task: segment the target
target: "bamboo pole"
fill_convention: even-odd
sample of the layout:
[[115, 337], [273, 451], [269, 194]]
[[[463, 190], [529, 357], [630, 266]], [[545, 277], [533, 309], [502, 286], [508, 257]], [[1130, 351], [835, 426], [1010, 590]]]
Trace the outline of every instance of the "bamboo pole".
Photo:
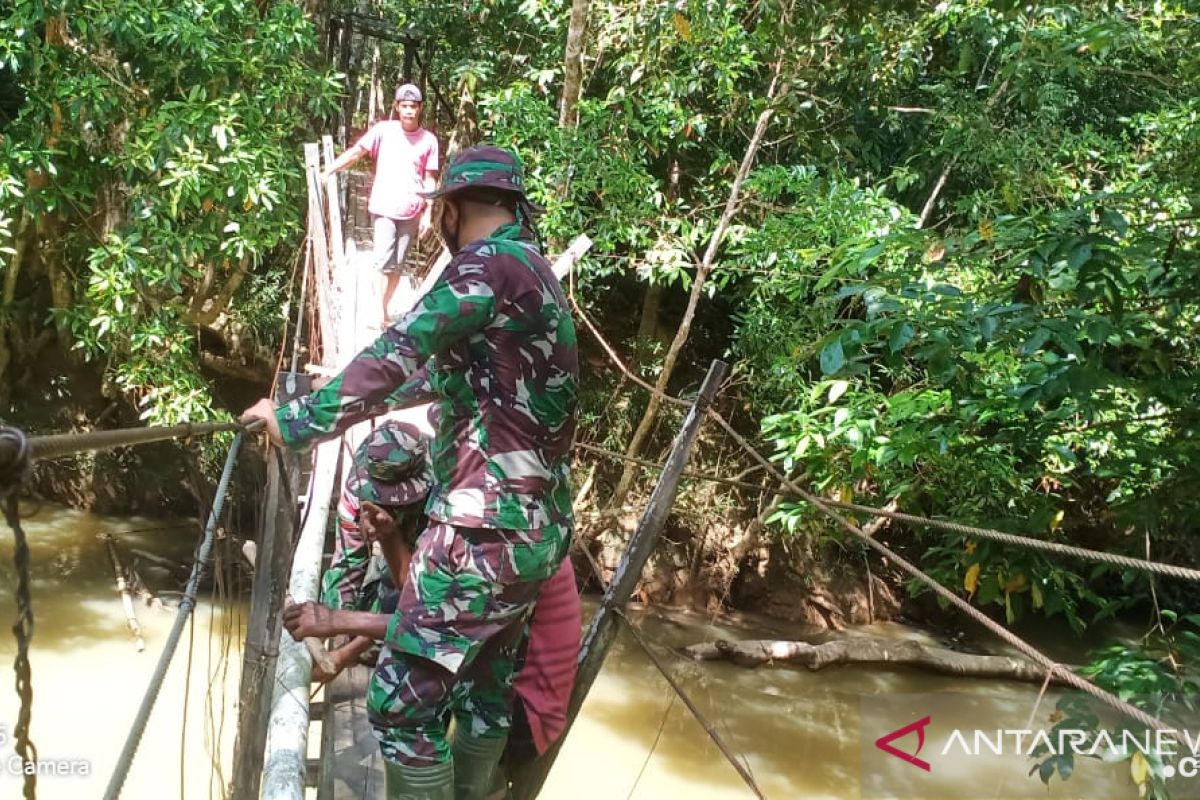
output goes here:
[[[329, 239], [333, 268], [340, 271], [345, 266], [345, 250], [337, 175], [333, 174], [325, 181], [325, 200], [329, 230]], [[324, 134], [321, 141], [322, 153], [326, 167], [332, 165], [334, 158], [334, 149], [332, 137]]]
[[140, 626], [134, 608], [125, 571], [121, 563], [116, 546], [115, 538], [110, 534], [103, 534], [102, 538], [106, 544], [116, 581], [116, 588], [120, 596], [127, 623], [134, 640], [135, 646], [138, 652], [142, 652], [146, 649]]
[[531, 800], [538, 795], [564, 741], [598, 674], [615, 637], [619, 620], [618, 612], [624, 607], [641, 577], [644, 568], [659, 539], [662, 528], [670, 511], [690, 453], [707, 409], [711, 404], [728, 369], [726, 362], [714, 360], [674, 442], [663, 472], [602, 600], [600, 607], [585, 633], [579, 656], [579, 667], [567, 714], [567, 727], [557, 742], [514, 782], [513, 793], [518, 800]]
[[320, 167], [319, 146], [315, 143], [307, 143], [304, 147], [308, 194], [308, 229], [312, 244], [314, 275], [314, 284], [317, 294], [317, 312], [319, 328], [321, 334], [322, 362], [328, 365], [337, 364], [338, 330], [335, 315], [330, 268], [330, 253], [322, 199], [323, 191], [318, 178]]
[[[312, 663], [322, 668], [325, 673], [331, 673], [335, 670], [336, 665], [321, 640], [316, 637], [305, 637], [302, 642], [310, 657]], [[285, 608], [298, 602], [289, 593], [285, 600]]]
[[[311, 657], [307, 648], [282, 631], [278, 638], [278, 669], [274, 680], [269, 684], [272, 694], [267, 741], [264, 754], [260, 797], [264, 800], [302, 800], [304, 795], [311, 675]], [[296, 548], [288, 592], [299, 602], [317, 599], [326, 526], [334, 492], [339, 457], [342, 447], [341, 438], [336, 438], [317, 445], [309, 506]]]

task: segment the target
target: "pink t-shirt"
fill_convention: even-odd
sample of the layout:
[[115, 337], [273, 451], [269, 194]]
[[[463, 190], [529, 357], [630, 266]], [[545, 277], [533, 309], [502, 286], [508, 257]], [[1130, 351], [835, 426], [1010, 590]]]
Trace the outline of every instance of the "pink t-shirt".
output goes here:
[[399, 120], [384, 120], [372, 126], [356, 144], [369, 152], [375, 164], [375, 175], [369, 201], [368, 209], [371, 214], [397, 219], [411, 219], [422, 212], [426, 201], [416, 193], [424, 190], [423, 178], [426, 172], [438, 170], [439, 146], [436, 137], [423, 128], [407, 133]]

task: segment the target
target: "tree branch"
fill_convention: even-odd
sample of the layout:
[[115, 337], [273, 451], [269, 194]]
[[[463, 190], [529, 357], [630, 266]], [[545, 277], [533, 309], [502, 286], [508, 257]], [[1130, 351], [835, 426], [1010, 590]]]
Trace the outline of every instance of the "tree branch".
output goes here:
[[[742, 186], [752, 167], [774, 112], [776, 100], [786, 91], [786, 82], [782, 78], [783, 56], [779, 55], [766, 97], [767, 105], [759, 115], [756, 126], [731, 187], [723, 212], [711, 236], [692, 285], [684, 315], [668, 350], [645, 412], [626, 450], [625, 456], [632, 458], [638, 456], [652, 429], [661, 405], [661, 394], [665, 393], [679, 356], [690, 334], [690, 329], [706, 281], [713, 269], [719, 247], [728, 228], [739, 209]], [[636, 466], [629, 463], [623, 471], [612, 498], [613, 507], [623, 503], [636, 473]]]
[[215, 296], [207, 297], [208, 290], [211, 286], [215, 269], [210, 265], [206, 270], [206, 276], [191, 304], [187, 314], [187, 322], [192, 325], [208, 326], [212, 324], [226, 309], [247, 275], [253, 258], [248, 253], [243, 255], [233, 273]]

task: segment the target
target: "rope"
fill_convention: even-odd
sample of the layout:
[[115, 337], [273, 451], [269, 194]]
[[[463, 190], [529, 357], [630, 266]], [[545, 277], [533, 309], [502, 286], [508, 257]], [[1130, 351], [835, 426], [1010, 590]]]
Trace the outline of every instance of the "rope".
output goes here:
[[829, 506], [939, 529], [996, 541], [1013, 546], [1022, 547], [1164, 575], [1181, 579], [1200, 582], [1200, 570], [1086, 549], [1049, 541], [1007, 533], [994, 529], [982, 528], [846, 502], [830, 500], [822, 500]]
[[[664, 469], [664, 465], [656, 462], [632, 457], [582, 442], [576, 442], [573, 447], [612, 459], [635, 464], [650, 469], [660, 470]], [[760, 484], [687, 470], [685, 470], [682, 476], [694, 479], [710, 481], [762, 492], [765, 488]]]
[[246, 430], [241, 430], [234, 439], [229, 450], [206, 527], [205, 534], [180, 604], [178, 613], [113, 773], [104, 796], [106, 800], [116, 800], [119, 796], [167, 671], [184, 628], [195, 605], [197, 589], [211, 552], [218, 523], [235, 464]]
[[[1078, 547], [1004, 532], [998, 530], [973, 526], [854, 503], [824, 499], [825, 504], [832, 507], [866, 514], [1000, 542], [1008, 545], [1068, 556], [1191, 581], [1200, 582], [1200, 570]], [[664, 465], [651, 461], [632, 457], [585, 443], [577, 442], [575, 448], [647, 468], [661, 470]], [[715, 482], [761, 492], [766, 489], [763, 485], [725, 477], [685, 470], [685, 477]], [[786, 487], [780, 487], [780, 493], [791, 495], [796, 494]]]
[[[37, 765], [37, 750], [29, 737], [32, 709], [32, 692], [31, 673], [28, 654], [34, 626], [29, 577], [29, 551], [26, 536], [20, 524], [16, 489], [29, 461], [29, 443], [20, 431], [14, 428], [0, 428], [0, 437], [10, 444], [17, 457], [7, 464], [0, 475], [0, 496], [3, 500], [3, 513], [14, 535], [14, 563], [17, 574], [16, 598], [18, 614], [12, 629], [17, 642], [17, 654], [14, 661], [15, 683], [20, 705], [15, 731], [15, 749], [23, 764]], [[37, 768], [24, 771], [23, 796], [28, 800], [34, 800], [36, 793]]]
[[[826, 506], [863, 513], [918, 525], [991, 540], [1017, 547], [1022, 547], [1196, 582], [1200, 582], [1200, 570], [1077, 547], [1030, 537], [1006, 533], [995, 529], [983, 528], [858, 504], [828, 499], [821, 499]], [[688, 407], [687, 402], [658, 391], [655, 387], [632, 372], [623, 362], [572, 298], [572, 304], [584, 323], [617, 367], [628, 378], [663, 401]], [[602, 455], [650, 468], [662, 469], [661, 465], [582, 443], [577, 443], [576, 447]], [[691, 477], [762, 491], [763, 486], [717, 476], [695, 473], [684, 473]], [[811, 496], [788, 481], [777, 471], [768, 466], [771, 473], [786, 483], [778, 491], [807, 499]], [[768, 464], [749, 443], [734, 433], [742, 449], [749, 453], [761, 464]]]
[[[753, 777], [724, 741], [716, 730], [652, 651], [620, 607], [611, 607], [611, 611], [623, 622], [634, 638], [636, 642], [646, 654], [673, 690], [716, 744], [718, 748], [760, 800], [765, 800], [765, 796], [758, 787]], [[585, 555], [599, 587], [606, 590], [607, 584], [599, 565], [590, 551], [581, 544], [578, 537], [573, 537], [573, 545]], [[651, 753], [647, 755], [647, 764], [654, 748], [652, 746]]]
[[635, 640], [670, 686], [675, 693], [686, 706], [726, 758], [733, 766], [743, 780], [759, 800], [766, 800], [766, 797], [745, 765], [740, 762], [713, 726], [695, 704], [642, 637], [640, 633], [620, 608], [612, 608], [612, 610], [625, 625]]
[[625, 375], [629, 379], [657, 397], [664, 402], [691, 409], [691, 403], [660, 391], [653, 385], [631, 371], [623, 362], [618, 355], [599, 332], [575, 299], [571, 297], [570, 302], [577, 314], [605, 351], [609, 357]]
[[631, 788], [626, 797], [626, 800], [632, 800], [632, 799], [653, 756], [656, 751], [665, 729], [666, 723], [674, 706], [675, 701], [677, 696], [673, 694], [670, 698], [661, 720], [655, 737]]
[[[231, 422], [216, 422], [212, 423], [188, 423], [172, 426], [156, 426], [60, 434], [31, 437], [28, 441], [32, 458], [46, 460], [88, 451], [112, 449], [116, 447], [146, 444], [171, 439], [183, 439], [223, 432], [242, 431], [244, 426]], [[0, 463], [3, 463], [3, 453], [0, 453]], [[7, 443], [0, 441], [0, 446]]]

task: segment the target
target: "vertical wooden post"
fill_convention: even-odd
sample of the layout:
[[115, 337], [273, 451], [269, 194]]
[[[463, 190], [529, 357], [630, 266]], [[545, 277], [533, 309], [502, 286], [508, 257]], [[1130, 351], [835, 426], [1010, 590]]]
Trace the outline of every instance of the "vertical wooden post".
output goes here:
[[353, 122], [357, 99], [357, 70], [352, 68], [352, 58], [354, 43], [355, 24], [353, 16], [342, 16], [338, 71], [345, 76], [345, 93], [341, 108], [342, 128], [339, 132], [343, 149], [348, 146], [352, 138]]
[[558, 753], [600, 670], [615, 637], [619, 618], [614, 612], [625, 605], [641, 577], [644, 568], [659, 539], [660, 533], [672, 506], [692, 446], [698, 433], [705, 411], [712, 402], [728, 369], [726, 362], [714, 359], [697, 397], [673, 443], [671, 452], [638, 526], [625, 551], [597, 612], [584, 636], [579, 657], [579, 667], [568, 710], [566, 730], [551, 749], [514, 780], [514, 796], [520, 800], [532, 800], [540, 791]]
[[326, 232], [325, 215], [322, 200], [323, 191], [319, 181], [320, 164], [319, 147], [316, 143], [306, 143], [304, 147], [308, 190], [308, 231], [312, 244], [314, 272], [314, 285], [317, 295], [317, 312], [321, 336], [322, 354], [321, 363], [328, 367], [336, 364], [338, 339], [329, 261], [329, 244]]
[[[328, 221], [330, 235], [329, 241], [333, 266], [334, 270], [341, 270], [344, 265], [345, 253], [339, 186], [337, 175], [331, 175], [324, 186]], [[332, 137], [325, 134], [322, 138], [322, 153], [326, 167], [332, 165], [334, 158], [334, 149]]]
[[[268, 454], [265, 512], [258, 544], [252, 588], [251, 606], [243, 652], [238, 729], [234, 751], [234, 760], [230, 796], [237, 798], [258, 798], [269, 718], [281, 627], [281, 612], [291, 567], [293, 533], [296, 520], [296, 503], [299, 466], [297, 456], [286, 449], [282, 452], [283, 470], [274, 454]], [[278, 383], [280, 400], [288, 397], [286, 387], [296, 385], [282, 374]]]

